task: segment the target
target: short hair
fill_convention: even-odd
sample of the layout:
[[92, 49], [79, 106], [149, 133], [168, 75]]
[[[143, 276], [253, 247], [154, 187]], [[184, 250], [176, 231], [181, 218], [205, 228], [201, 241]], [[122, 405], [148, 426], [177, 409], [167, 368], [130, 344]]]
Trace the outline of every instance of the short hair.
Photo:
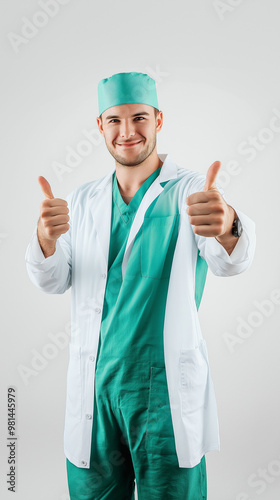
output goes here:
[[[157, 108], [153, 107], [154, 111], [154, 115], [156, 119], [159, 112], [159, 110]], [[102, 123], [102, 116], [103, 112], [99, 117], [101, 120]]]

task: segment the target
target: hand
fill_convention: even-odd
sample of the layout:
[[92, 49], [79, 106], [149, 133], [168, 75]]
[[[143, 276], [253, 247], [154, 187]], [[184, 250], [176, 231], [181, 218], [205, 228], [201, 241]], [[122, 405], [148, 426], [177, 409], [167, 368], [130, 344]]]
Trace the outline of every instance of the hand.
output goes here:
[[216, 178], [222, 163], [216, 160], [209, 168], [207, 172], [205, 185], [203, 191], [192, 194], [185, 199], [188, 206], [186, 210], [190, 217], [190, 223], [195, 226], [193, 229], [196, 234], [208, 237], [219, 237], [231, 233], [232, 226], [235, 215], [234, 209], [226, 203], [223, 197], [216, 186]]
[[38, 224], [38, 236], [41, 247], [42, 245], [42, 241], [46, 241], [53, 245], [60, 236], [61, 234], [65, 233], [69, 230], [70, 226], [68, 223], [70, 219], [68, 214], [69, 212], [68, 206], [66, 201], [58, 198], [54, 198], [50, 185], [44, 177], [40, 176], [39, 175], [38, 180], [42, 190], [46, 198], [42, 201], [40, 211], [40, 218]]

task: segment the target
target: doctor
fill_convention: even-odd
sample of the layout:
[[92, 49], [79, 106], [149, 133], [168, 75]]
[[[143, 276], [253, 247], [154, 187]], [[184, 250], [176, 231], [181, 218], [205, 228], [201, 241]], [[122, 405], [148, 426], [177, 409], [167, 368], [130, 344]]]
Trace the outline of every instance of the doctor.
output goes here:
[[26, 266], [31, 281], [45, 293], [63, 293], [72, 286], [71, 333], [69, 352], [64, 440], [69, 491], [71, 500], [118, 500], [133, 499], [136, 479], [139, 500], [205, 500], [207, 493], [205, 453], [220, 448], [216, 400], [209, 368], [207, 349], [200, 327], [197, 313], [202, 296], [208, 268], [217, 276], [231, 276], [246, 271], [253, 261], [256, 241], [254, 221], [227, 203], [216, 181], [221, 164], [215, 161], [205, 175], [177, 166], [169, 155], [156, 153], [156, 136], [163, 126], [163, 115], [158, 106], [155, 81], [146, 74], [132, 72], [115, 74], [98, 82], [99, 117], [96, 122], [116, 165], [106, 176], [75, 188], [65, 199], [55, 198], [45, 177], [39, 177], [39, 183], [45, 195], [39, 218], [26, 252]]

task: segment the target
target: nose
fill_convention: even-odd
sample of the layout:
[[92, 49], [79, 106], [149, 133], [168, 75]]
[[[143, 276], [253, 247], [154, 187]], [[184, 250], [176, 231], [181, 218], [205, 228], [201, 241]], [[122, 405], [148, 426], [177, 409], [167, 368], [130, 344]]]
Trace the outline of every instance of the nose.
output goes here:
[[135, 135], [135, 128], [134, 124], [129, 123], [128, 121], [124, 120], [121, 125], [120, 128], [120, 137], [123, 139], [130, 139], [128, 138]]

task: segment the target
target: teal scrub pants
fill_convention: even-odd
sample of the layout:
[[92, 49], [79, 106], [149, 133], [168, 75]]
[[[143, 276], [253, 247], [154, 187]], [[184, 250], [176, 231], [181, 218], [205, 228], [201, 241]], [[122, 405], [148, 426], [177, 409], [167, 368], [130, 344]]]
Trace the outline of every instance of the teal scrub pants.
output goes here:
[[138, 500], [205, 500], [207, 496], [206, 471], [205, 455], [198, 465], [192, 468], [180, 468], [177, 459], [167, 388], [166, 374], [164, 366], [150, 366], [146, 363], [138, 363], [125, 361], [120, 370], [120, 365], [112, 360], [111, 364], [99, 362], [97, 366], [96, 375], [90, 469], [78, 468], [66, 458], [68, 485], [71, 500], [134, 500], [135, 482], [136, 478]]

